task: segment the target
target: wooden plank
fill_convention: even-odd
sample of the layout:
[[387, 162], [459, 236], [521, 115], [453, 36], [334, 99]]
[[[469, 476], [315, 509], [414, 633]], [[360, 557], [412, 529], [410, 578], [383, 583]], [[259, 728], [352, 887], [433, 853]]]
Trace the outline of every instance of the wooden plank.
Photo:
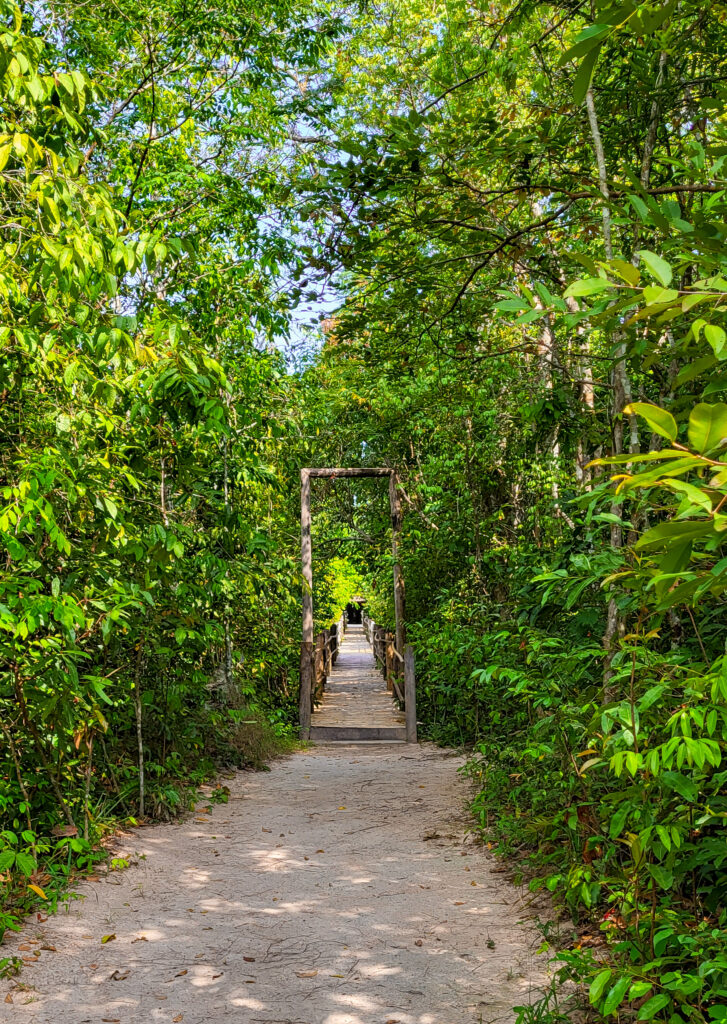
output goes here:
[[360, 477], [390, 477], [394, 471], [389, 468], [378, 467], [366, 468], [346, 468], [320, 467], [318, 468], [311, 468], [301, 471], [307, 473], [312, 477], [319, 478]]
[[406, 743], [417, 743], [416, 695], [415, 666], [415, 658], [412, 646], [407, 644], [404, 649], [404, 671], [405, 691]]
[[313, 724], [310, 730], [310, 739], [318, 742], [357, 741], [406, 741], [406, 729], [402, 727], [328, 726], [317, 726]]

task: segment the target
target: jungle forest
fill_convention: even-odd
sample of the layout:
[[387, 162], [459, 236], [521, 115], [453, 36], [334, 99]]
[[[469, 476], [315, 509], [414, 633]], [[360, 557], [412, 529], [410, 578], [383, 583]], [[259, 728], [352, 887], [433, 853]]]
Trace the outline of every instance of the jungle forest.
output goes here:
[[[538, 1000], [513, 1012], [521, 1024], [582, 1020], [714, 1024], [727, 1018], [727, 7], [699, 0], [327, 0], [0, 0], [0, 341], [0, 937], [62, 905], [77, 879], [105, 861], [104, 839], [120, 827], [180, 818], [220, 770], [258, 767], [297, 745], [300, 662], [300, 468], [386, 466], [397, 473], [408, 640], [416, 653], [419, 741], [464, 752], [471, 828], [525, 891], [547, 901], [559, 929], [541, 925], [551, 979]], [[313, 544], [315, 629], [328, 626], [358, 594], [375, 621], [393, 629], [392, 557], [386, 489], [368, 479], [314, 482]], [[0, 970], [12, 975], [17, 962], [0, 947]]]

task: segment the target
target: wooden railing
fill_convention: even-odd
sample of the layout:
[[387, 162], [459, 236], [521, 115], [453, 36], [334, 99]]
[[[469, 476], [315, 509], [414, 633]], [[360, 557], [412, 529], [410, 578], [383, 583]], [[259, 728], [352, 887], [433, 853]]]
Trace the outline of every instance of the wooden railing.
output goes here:
[[342, 614], [338, 621], [317, 635], [314, 642], [313, 655], [313, 685], [311, 689], [311, 705], [321, 701], [326, 682], [332, 671], [337, 659], [341, 642], [345, 632], [345, 615]]
[[406, 736], [408, 744], [417, 742], [416, 699], [415, 659], [412, 645], [406, 644], [402, 653], [398, 650], [395, 643], [395, 634], [378, 625], [364, 611], [362, 620], [365, 633], [372, 648], [376, 663], [386, 682], [388, 690], [394, 694], [405, 714], [406, 722]]

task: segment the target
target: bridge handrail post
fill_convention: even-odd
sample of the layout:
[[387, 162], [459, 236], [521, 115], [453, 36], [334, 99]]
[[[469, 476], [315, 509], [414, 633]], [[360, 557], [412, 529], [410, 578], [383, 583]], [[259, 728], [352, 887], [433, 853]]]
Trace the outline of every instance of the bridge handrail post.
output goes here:
[[415, 658], [413, 647], [408, 643], [404, 649], [404, 675], [406, 743], [417, 743], [416, 691]]

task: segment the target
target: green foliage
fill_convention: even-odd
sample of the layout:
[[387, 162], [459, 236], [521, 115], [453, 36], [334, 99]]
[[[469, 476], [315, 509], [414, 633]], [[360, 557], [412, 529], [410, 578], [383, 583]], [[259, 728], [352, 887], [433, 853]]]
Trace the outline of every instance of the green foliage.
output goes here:
[[[7, 235], [0, 261], [0, 395], [0, 550], [0, 938], [36, 900], [52, 910], [74, 871], [87, 869], [104, 854], [97, 842], [118, 820], [175, 815], [192, 804], [195, 789], [222, 765], [257, 765], [288, 744], [296, 699], [298, 574], [289, 541], [288, 438], [296, 426], [288, 408], [294, 382], [285, 377], [282, 357], [263, 343], [267, 332], [284, 329], [285, 300], [272, 297], [289, 248], [279, 231], [253, 232], [250, 225], [270, 207], [275, 184], [259, 146], [274, 147], [287, 122], [276, 61], [306, 61], [326, 39], [305, 27], [310, 10], [291, 24], [287, 5], [269, 5], [264, 20], [237, 5], [218, 7], [204, 29], [162, 4], [47, 5], [28, 15], [4, 1], [0, 7], [0, 182]], [[221, 211], [216, 195], [229, 184], [229, 207]], [[222, 52], [217, 32], [237, 23]], [[230, 130], [222, 110], [235, 111], [236, 130]], [[282, 24], [291, 29], [286, 40], [274, 31]], [[244, 187], [244, 165], [256, 168]], [[234, 163], [242, 180], [230, 182]]]

